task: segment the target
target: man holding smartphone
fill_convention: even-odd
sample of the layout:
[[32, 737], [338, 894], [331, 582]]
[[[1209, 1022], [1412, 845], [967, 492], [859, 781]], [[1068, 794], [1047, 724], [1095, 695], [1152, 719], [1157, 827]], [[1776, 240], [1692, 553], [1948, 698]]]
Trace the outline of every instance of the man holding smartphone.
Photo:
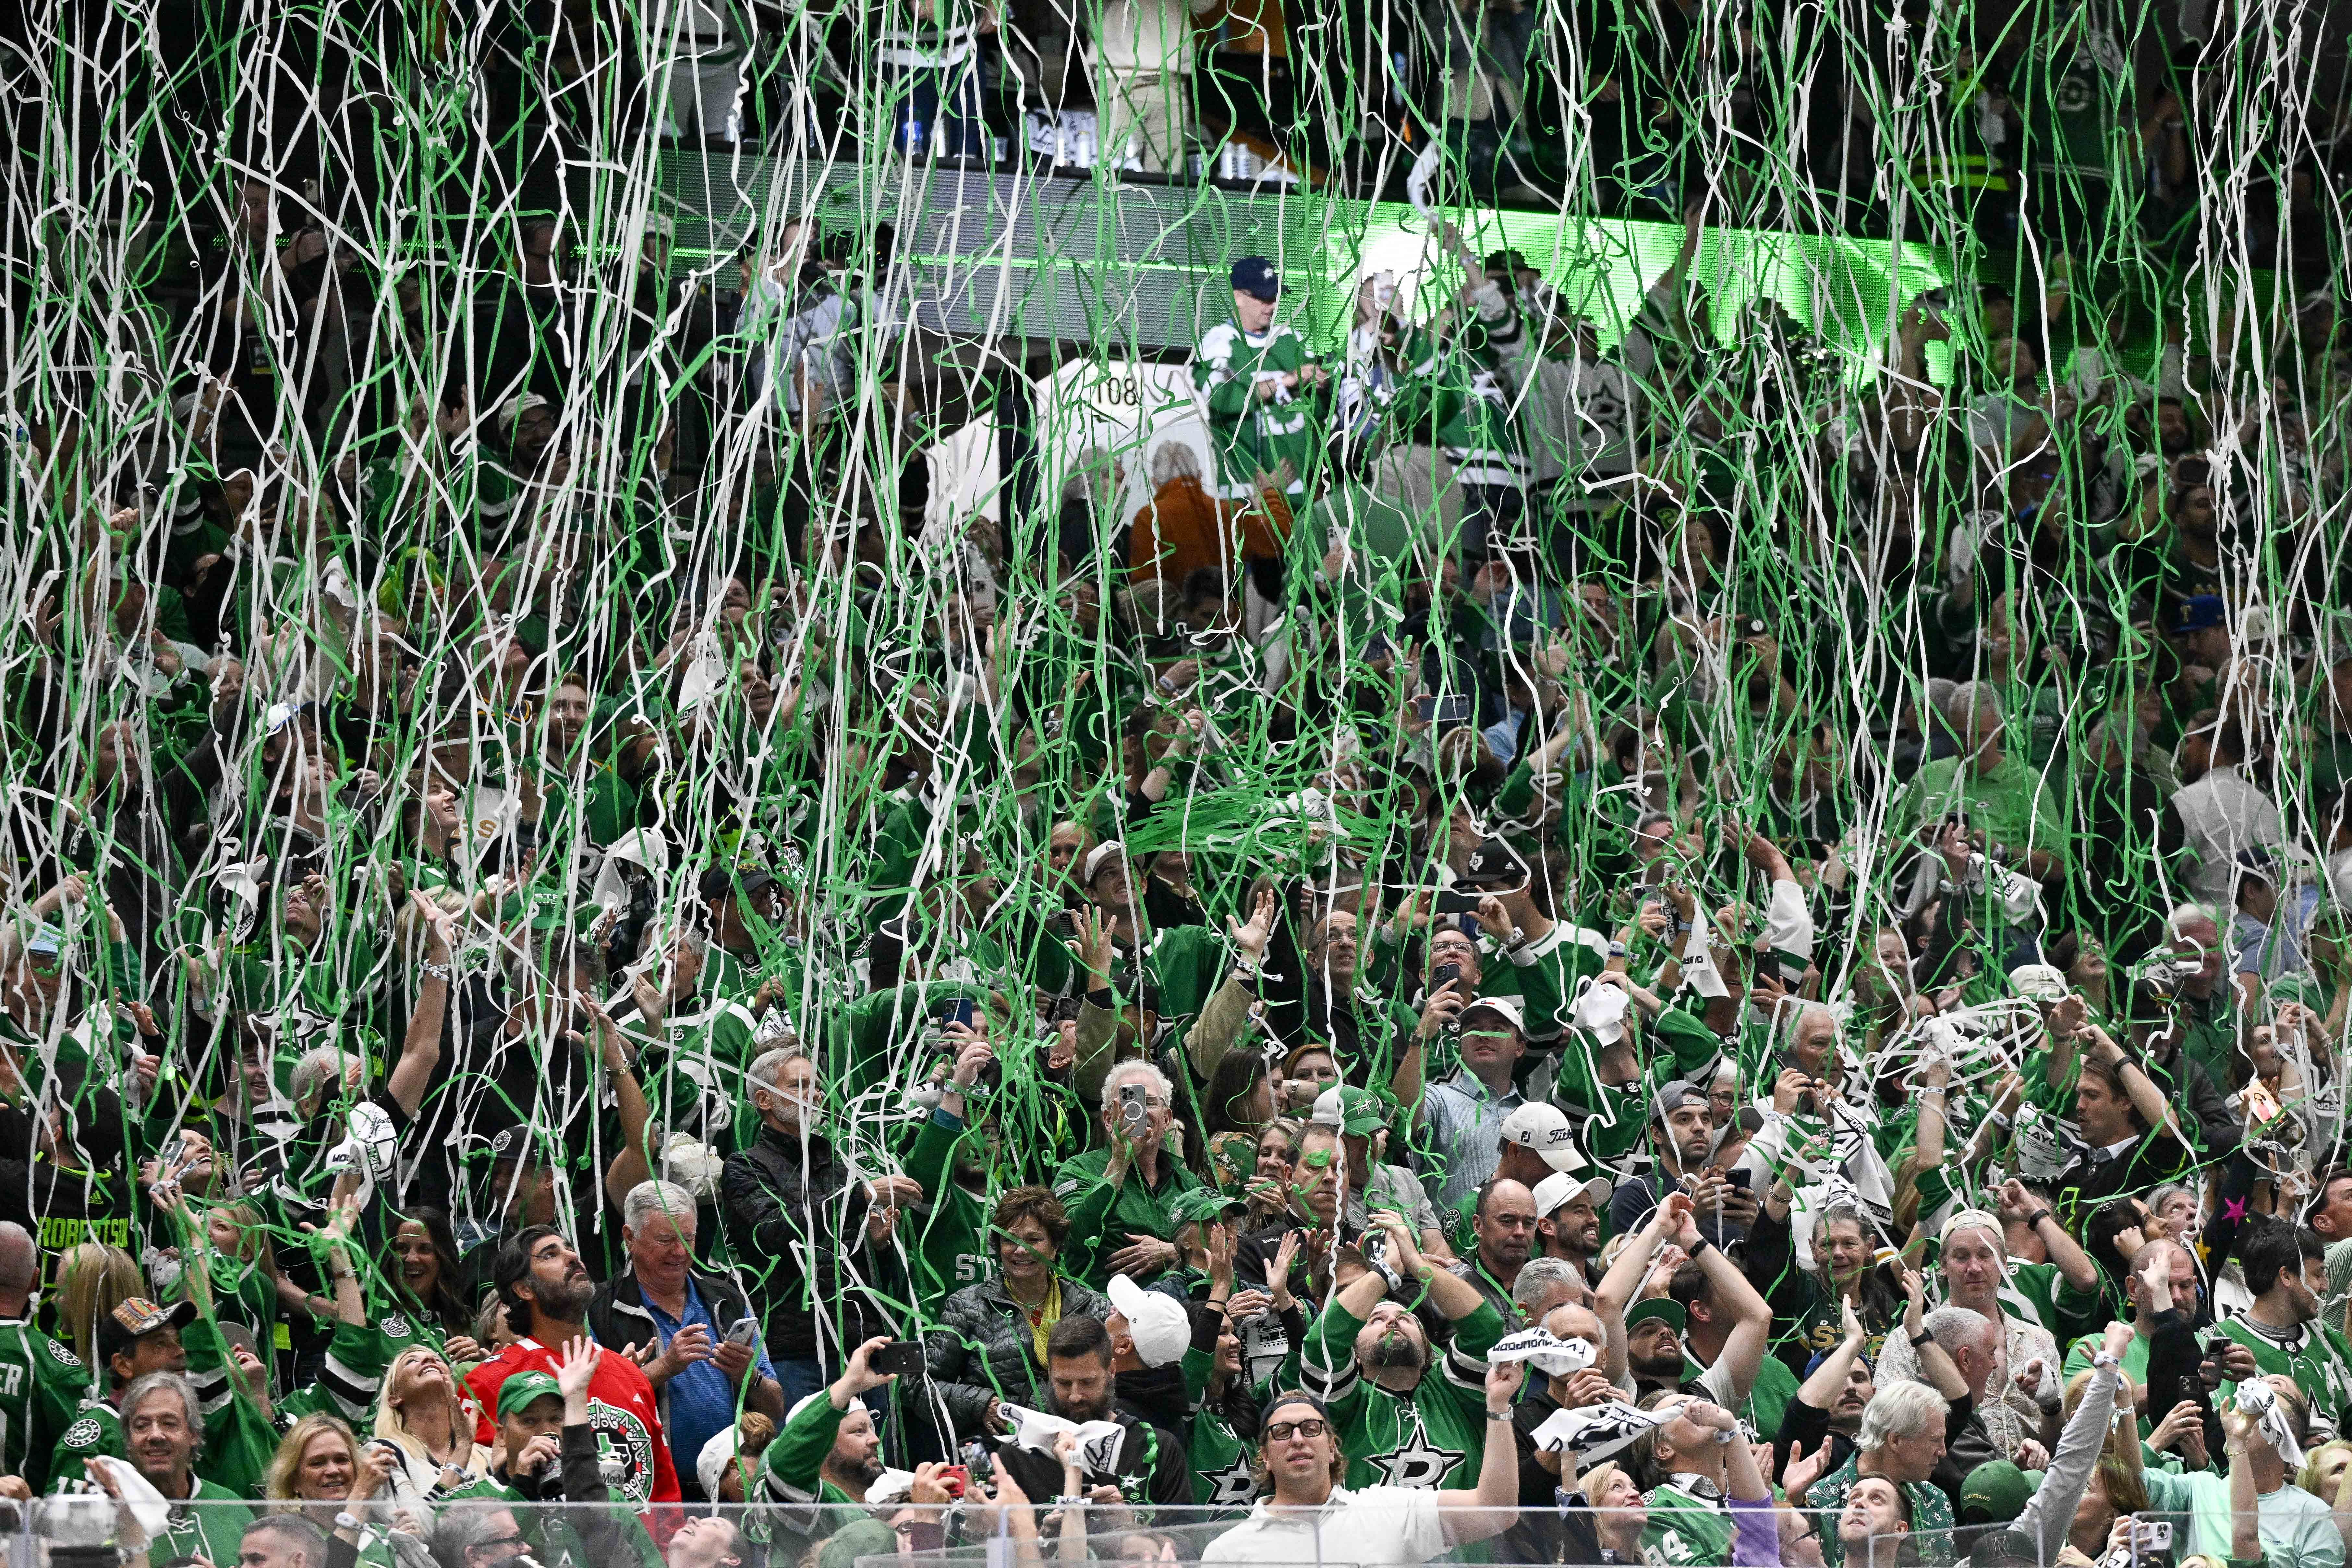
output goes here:
[[[625, 1194], [622, 1238], [628, 1266], [598, 1289], [589, 1306], [588, 1326], [601, 1345], [632, 1348], [654, 1389], [673, 1454], [698, 1455], [710, 1437], [734, 1425], [742, 1407], [758, 1411], [781, 1426], [785, 1412], [782, 1388], [761, 1344], [756, 1321], [745, 1295], [726, 1279], [694, 1268], [698, 1220], [693, 1194], [674, 1184], [648, 1180]], [[688, 1501], [702, 1500], [698, 1474], [681, 1466], [680, 1488]]]

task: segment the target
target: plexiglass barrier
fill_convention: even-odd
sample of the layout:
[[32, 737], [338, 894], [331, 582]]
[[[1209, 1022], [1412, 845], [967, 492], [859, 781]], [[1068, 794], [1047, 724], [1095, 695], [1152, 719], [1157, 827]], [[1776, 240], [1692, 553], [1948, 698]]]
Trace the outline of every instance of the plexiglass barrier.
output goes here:
[[[1338, 1495], [1323, 1508], [1000, 1504], [979, 1497], [946, 1504], [656, 1504], [649, 1508], [402, 1493], [354, 1504], [346, 1498], [258, 1502], [83, 1494], [3, 1503], [15, 1568], [907, 1568], [967, 1563], [1003, 1568], [1104, 1563], [1342, 1565], [1653, 1563], [1847, 1568], [1939, 1568], [1967, 1561], [1984, 1529], [1874, 1531], [1853, 1510], [1526, 1508], [1486, 1510], [1384, 1489]], [[2098, 1568], [2184, 1568], [2197, 1555], [2219, 1568], [2235, 1552], [2225, 1493], [2219, 1510], [2144, 1514], [2123, 1521], [2080, 1520], [2070, 1543]], [[2274, 1561], [2298, 1542], [2268, 1542]], [[2315, 1521], [2334, 1540], [2335, 1525], [2323, 1512]]]

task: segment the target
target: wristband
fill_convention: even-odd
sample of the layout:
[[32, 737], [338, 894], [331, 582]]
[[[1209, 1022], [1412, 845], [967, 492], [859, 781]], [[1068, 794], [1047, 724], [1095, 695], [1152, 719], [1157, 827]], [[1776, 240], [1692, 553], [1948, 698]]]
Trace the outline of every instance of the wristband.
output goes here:
[[419, 963], [418, 968], [421, 974], [428, 978], [436, 978], [446, 984], [453, 983], [453, 971], [449, 964], [427, 961]]
[[1486, 1418], [1490, 1421], [1510, 1421], [1513, 1417], [1513, 1412], [1507, 1409], [1500, 1412], [1489, 1411], [1486, 1412]]
[[1686, 1249], [1686, 1258], [1695, 1261], [1705, 1252], [1713, 1247], [1714, 1243], [1702, 1233], [1696, 1238], [1693, 1246]]
[[1933, 1339], [1932, 1333], [1923, 1329], [1916, 1333], [1907, 1336], [1909, 1343], [1915, 1350], [1923, 1346]]
[[2119, 1359], [2115, 1355], [2103, 1349], [2094, 1354], [2093, 1362], [2094, 1367], [2115, 1367], [2119, 1365]]
[[2030, 1231], [2037, 1229], [2040, 1224], [2053, 1218], [2051, 1211], [2045, 1208], [2034, 1211], [2024, 1216]]
[[1628, 949], [1624, 942], [1612, 940], [1609, 944], [1608, 954], [1609, 958], [1622, 958], [1628, 956]]
[[339, 1531], [356, 1531], [362, 1528], [362, 1521], [348, 1511], [339, 1511], [334, 1520], [334, 1526]]

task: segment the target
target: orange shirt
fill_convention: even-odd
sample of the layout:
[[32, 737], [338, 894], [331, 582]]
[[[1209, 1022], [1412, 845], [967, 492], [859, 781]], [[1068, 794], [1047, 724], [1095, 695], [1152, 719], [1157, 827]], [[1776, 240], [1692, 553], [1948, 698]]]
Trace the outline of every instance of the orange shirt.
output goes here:
[[1134, 516], [1130, 537], [1129, 564], [1134, 575], [1156, 577], [1176, 590], [1192, 571], [1206, 569], [1228, 577], [1235, 574], [1236, 563], [1229, 556], [1228, 542], [1237, 536], [1243, 561], [1279, 555], [1290, 521], [1288, 509], [1278, 495], [1263, 496], [1257, 503], [1224, 502], [1209, 496], [1199, 479], [1186, 475], [1163, 485]]

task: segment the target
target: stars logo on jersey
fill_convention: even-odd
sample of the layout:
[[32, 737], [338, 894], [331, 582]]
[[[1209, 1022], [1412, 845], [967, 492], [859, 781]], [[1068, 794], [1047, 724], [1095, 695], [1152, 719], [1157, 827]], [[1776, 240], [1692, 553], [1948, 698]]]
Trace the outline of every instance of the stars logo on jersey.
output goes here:
[[1448, 1450], [1431, 1444], [1419, 1411], [1414, 1411], [1412, 1426], [1396, 1447], [1386, 1454], [1371, 1456], [1370, 1461], [1383, 1473], [1384, 1484], [1404, 1488], [1436, 1489], [1444, 1476], [1467, 1457], [1466, 1450]]
[[411, 1337], [414, 1331], [411, 1324], [404, 1314], [394, 1311], [386, 1314], [379, 1322], [379, 1331], [386, 1339], [398, 1340]]
[[1244, 1455], [1223, 1470], [1204, 1473], [1204, 1478], [1212, 1483], [1212, 1491], [1206, 1501], [1206, 1507], [1235, 1507], [1248, 1504], [1255, 1499], [1257, 1489], [1256, 1477], [1249, 1458]]
[[100, 1442], [102, 1433], [101, 1425], [95, 1419], [84, 1417], [69, 1426], [59, 1439], [60, 1447], [69, 1449], [87, 1447]]
[[591, 1399], [589, 1424], [597, 1436], [600, 1458], [607, 1484], [640, 1509], [649, 1501], [655, 1479], [655, 1467], [651, 1436], [643, 1421], [635, 1414], [597, 1399]]
[[52, 1357], [66, 1367], [79, 1370], [84, 1368], [84, 1363], [74, 1351], [55, 1339], [45, 1339], [44, 1342]]

